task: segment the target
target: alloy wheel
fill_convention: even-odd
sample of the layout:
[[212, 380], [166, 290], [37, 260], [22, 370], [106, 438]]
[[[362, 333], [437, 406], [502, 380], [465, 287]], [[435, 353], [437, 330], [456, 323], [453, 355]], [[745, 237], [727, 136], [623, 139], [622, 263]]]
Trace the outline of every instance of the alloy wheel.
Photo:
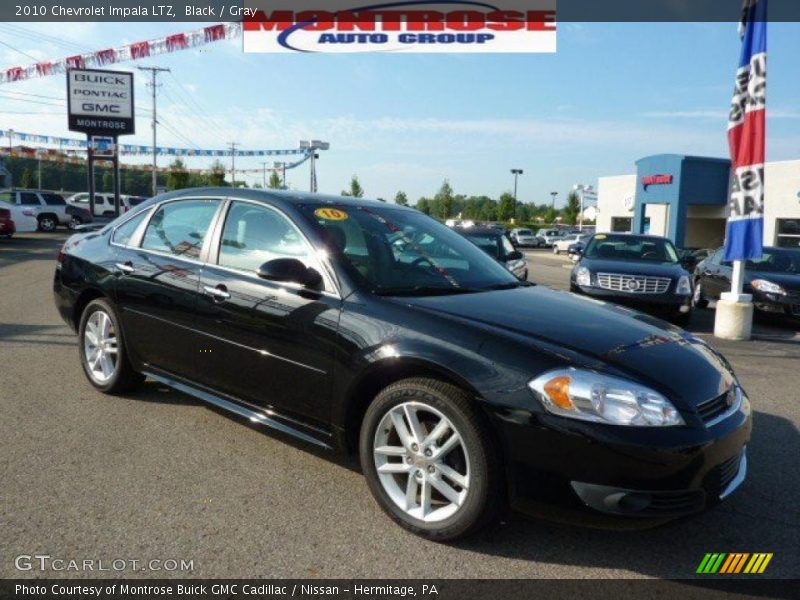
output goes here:
[[381, 485], [394, 503], [409, 516], [429, 523], [441, 521], [454, 515], [464, 503], [469, 492], [470, 482], [470, 465], [468, 452], [460, 434], [451, 421], [440, 411], [422, 402], [414, 401], [393, 406], [382, 418], [376, 431], [373, 444], [374, 463]]
[[108, 314], [101, 310], [96, 310], [88, 319], [85, 326], [83, 343], [85, 359], [89, 374], [97, 383], [104, 384], [112, 378], [117, 368], [118, 350], [116, 333], [113, 322]]
[[44, 217], [39, 220], [39, 226], [42, 231], [49, 232], [56, 230], [57, 225], [54, 219], [50, 217]]

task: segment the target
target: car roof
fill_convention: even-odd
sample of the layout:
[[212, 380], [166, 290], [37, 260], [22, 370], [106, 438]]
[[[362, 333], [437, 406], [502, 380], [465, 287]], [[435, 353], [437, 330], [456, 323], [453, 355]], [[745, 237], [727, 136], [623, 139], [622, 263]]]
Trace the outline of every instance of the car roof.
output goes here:
[[204, 187], [200, 188], [189, 188], [156, 196], [156, 202], [168, 199], [174, 199], [182, 197], [194, 197], [202, 195], [232, 197], [267, 203], [278, 201], [294, 205], [312, 203], [318, 203], [357, 207], [388, 207], [400, 210], [417, 210], [411, 207], [405, 207], [392, 203], [382, 202], [377, 200], [307, 192], [240, 188], [233, 189], [229, 187]]
[[663, 240], [668, 240], [669, 238], [663, 236], [659, 236], [647, 234], [636, 234], [624, 232], [597, 232], [599, 233], [589, 234], [595, 237], [600, 236], [604, 236], [608, 237], [613, 236], [626, 237], [638, 239]]

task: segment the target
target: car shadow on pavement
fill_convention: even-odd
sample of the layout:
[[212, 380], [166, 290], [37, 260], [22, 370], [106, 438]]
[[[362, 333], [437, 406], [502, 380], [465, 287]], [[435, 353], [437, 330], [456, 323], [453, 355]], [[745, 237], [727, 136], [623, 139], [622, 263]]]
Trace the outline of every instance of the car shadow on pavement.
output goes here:
[[580, 527], [580, 523], [559, 523], [542, 519], [531, 519], [513, 515], [505, 525], [457, 545], [465, 550], [514, 559], [580, 567], [632, 571], [651, 577], [674, 578], [692, 578], [706, 552], [770, 552], [775, 554], [769, 567], [769, 577], [799, 577], [800, 553], [797, 542], [800, 535], [800, 510], [795, 500], [800, 494], [800, 471], [795, 467], [800, 451], [800, 433], [790, 420], [757, 411], [754, 415], [753, 436], [748, 449], [748, 475], [742, 487], [724, 502], [703, 513], [648, 529], [631, 529], [635, 522], [623, 522], [621, 530]]
[[0, 269], [15, 264], [36, 260], [47, 260], [52, 261], [55, 269], [55, 261], [58, 251], [72, 232], [66, 231], [59, 231], [50, 234], [32, 233], [18, 234], [11, 238], [0, 239]]
[[38, 324], [34, 325], [11, 323], [4, 323], [0, 322], [0, 340], [4, 344], [39, 345], [52, 346], [74, 346], [78, 343], [75, 335], [70, 331], [59, 332], [56, 330], [65, 329], [64, 325], [46, 325]]

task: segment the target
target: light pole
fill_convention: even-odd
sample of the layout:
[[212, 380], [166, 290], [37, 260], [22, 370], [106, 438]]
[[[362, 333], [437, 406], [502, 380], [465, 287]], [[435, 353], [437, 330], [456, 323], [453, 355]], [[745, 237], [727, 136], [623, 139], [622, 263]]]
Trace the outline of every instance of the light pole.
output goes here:
[[556, 198], [559, 192], [555, 191], [554, 191], [550, 193], [552, 200], [552, 206], [553, 210], [555, 208], [555, 204]]
[[517, 212], [517, 200], [518, 180], [518, 176], [523, 175], [523, 169], [513, 168], [510, 170], [514, 177], [514, 217], [516, 220]]
[[579, 194], [580, 200], [579, 225], [579, 230], [582, 231], [583, 225], [583, 221], [584, 205], [586, 201], [596, 200], [596, 194], [592, 185], [576, 184], [572, 189]]
[[310, 153], [310, 190], [313, 194], [317, 191], [316, 160], [319, 156], [316, 150], [328, 150], [330, 146], [329, 143], [318, 140], [302, 140], [299, 144], [299, 148], [308, 150]]
[[229, 142], [230, 151], [231, 157], [231, 187], [235, 189], [236, 184], [235, 181], [235, 159], [237, 142]]

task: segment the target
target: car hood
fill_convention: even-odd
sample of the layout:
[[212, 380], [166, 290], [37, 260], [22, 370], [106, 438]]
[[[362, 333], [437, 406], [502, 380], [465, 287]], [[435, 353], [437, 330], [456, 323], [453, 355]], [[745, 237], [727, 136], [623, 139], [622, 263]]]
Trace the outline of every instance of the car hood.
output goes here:
[[[528, 340], [533, 350], [547, 346], [550, 352], [578, 366], [601, 369], [609, 367], [667, 394], [679, 404], [690, 407], [721, 394], [729, 388], [733, 380], [732, 372], [724, 359], [703, 342], [690, 334], [659, 319], [621, 307], [565, 292], [556, 291], [540, 286], [532, 286], [500, 291], [440, 297], [403, 298], [403, 302], [461, 322], [468, 322], [484, 328], [491, 337], [507, 335]], [[578, 356], [574, 361], [569, 355]]]
[[779, 285], [786, 290], [795, 292], [800, 291], [800, 275], [791, 273], [783, 273], [763, 271], [746, 271], [747, 281], [748, 283], [756, 279], [763, 279]]
[[584, 257], [580, 262], [580, 266], [586, 267], [593, 272], [602, 272], [665, 277], [671, 277], [676, 278], [682, 275], [689, 275], [680, 264], [643, 261], [630, 261], [610, 260]]

